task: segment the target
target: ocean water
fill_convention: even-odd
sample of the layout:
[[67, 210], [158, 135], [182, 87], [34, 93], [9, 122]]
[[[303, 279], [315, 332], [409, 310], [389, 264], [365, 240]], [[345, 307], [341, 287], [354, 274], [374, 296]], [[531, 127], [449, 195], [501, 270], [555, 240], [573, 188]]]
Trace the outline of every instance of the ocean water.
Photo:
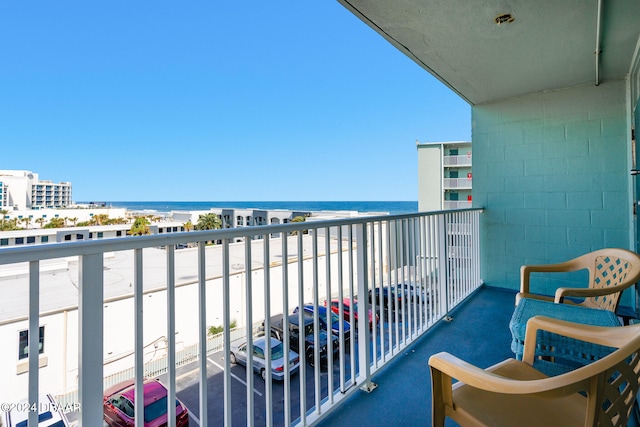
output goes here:
[[111, 201], [105, 203], [109, 206], [120, 208], [125, 208], [132, 211], [145, 211], [168, 212], [175, 210], [207, 210], [211, 208], [233, 208], [246, 209], [250, 208], [270, 210], [277, 209], [312, 211], [335, 210], [345, 210], [363, 212], [387, 212], [391, 214], [418, 212], [418, 201], [281, 201], [205, 202], [185, 202], [163, 201], [142, 202], [132, 201]]

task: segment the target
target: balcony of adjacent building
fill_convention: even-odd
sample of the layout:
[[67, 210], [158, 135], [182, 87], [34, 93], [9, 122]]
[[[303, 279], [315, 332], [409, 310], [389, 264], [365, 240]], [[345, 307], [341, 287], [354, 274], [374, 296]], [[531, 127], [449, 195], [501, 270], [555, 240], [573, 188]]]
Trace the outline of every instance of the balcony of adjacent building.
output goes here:
[[443, 190], [470, 190], [472, 187], [472, 173], [467, 173], [465, 177], [449, 177], [443, 178]]
[[443, 167], [472, 167], [472, 156], [470, 152], [463, 155], [443, 155]]
[[457, 190], [453, 189], [449, 189], [444, 192], [443, 209], [447, 210], [456, 209], [467, 209], [472, 207], [473, 200], [471, 189], [461, 189]]

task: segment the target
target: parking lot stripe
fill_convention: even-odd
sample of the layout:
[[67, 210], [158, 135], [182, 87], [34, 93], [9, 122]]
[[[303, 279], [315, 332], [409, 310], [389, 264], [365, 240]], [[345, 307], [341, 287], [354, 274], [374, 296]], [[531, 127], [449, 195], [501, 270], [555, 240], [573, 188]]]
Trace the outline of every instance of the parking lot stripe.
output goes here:
[[[207, 358], [208, 361], [221, 370], [224, 371], [224, 368], [210, 358]], [[246, 386], [246, 382], [231, 372], [231, 376]], [[263, 396], [263, 394], [254, 388], [253, 392], [260, 396]]]
[[189, 415], [195, 423], [199, 426], [200, 426], [200, 422], [198, 418], [196, 418], [196, 417], [190, 410]]

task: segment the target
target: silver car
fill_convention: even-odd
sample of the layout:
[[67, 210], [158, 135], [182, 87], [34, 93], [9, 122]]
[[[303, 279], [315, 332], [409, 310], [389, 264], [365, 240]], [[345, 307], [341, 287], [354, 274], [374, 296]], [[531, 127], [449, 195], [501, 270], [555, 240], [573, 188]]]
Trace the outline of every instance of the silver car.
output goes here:
[[[282, 342], [274, 338], [270, 338], [271, 352], [271, 366], [272, 378], [279, 380], [284, 380], [284, 365], [285, 361], [284, 354], [284, 348]], [[265, 359], [266, 337], [258, 337], [253, 340], [253, 367], [255, 372], [260, 374], [266, 380], [266, 363]], [[247, 362], [247, 344], [246, 340], [242, 339], [231, 342], [230, 355], [230, 362], [233, 364], [241, 364], [246, 366]], [[290, 349], [289, 356], [289, 372], [292, 374], [298, 370], [299, 366], [299, 354]]]

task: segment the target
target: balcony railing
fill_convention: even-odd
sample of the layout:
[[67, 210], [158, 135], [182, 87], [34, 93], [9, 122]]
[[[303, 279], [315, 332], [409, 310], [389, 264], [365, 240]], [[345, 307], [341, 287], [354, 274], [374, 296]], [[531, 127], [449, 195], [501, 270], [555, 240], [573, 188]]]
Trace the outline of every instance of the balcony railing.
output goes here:
[[472, 207], [472, 201], [466, 200], [446, 200], [444, 201], [443, 202], [443, 208], [447, 210], [456, 209], [468, 209]]
[[443, 187], [446, 189], [472, 189], [472, 178], [443, 178]]
[[443, 166], [472, 166], [472, 155], [457, 155], [455, 156], [443, 156]]
[[[372, 375], [400, 353], [479, 286], [479, 209], [462, 211], [370, 217], [112, 239], [0, 249], [0, 268], [23, 269], [24, 273], [0, 278], [3, 289], [15, 295], [10, 308], [0, 319], [0, 336], [7, 345], [21, 327], [28, 331], [28, 347], [28, 357], [17, 362], [12, 344], [0, 349], [0, 360], [6, 367], [18, 362], [25, 374], [4, 368], [0, 376], [0, 401], [10, 401], [22, 395], [34, 404], [42, 393], [52, 393], [68, 407], [81, 409], [75, 415], [83, 426], [100, 425], [103, 414], [103, 390], [118, 378], [135, 378], [135, 394], [141, 395], [143, 378], [163, 375], [170, 403], [179, 395], [200, 425], [252, 425], [258, 421], [267, 425], [307, 425], [315, 423], [357, 389], [373, 390]], [[346, 317], [340, 309], [335, 333], [338, 341], [327, 340], [326, 363], [305, 362], [305, 336], [293, 337], [285, 326], [284, 355], [298, 341], [301, 361], [298, 373], [290, 374], [288, 362], [284, 364], [284, 382], [272, 383], [269, 369], [262, 393], [262, 380], [249, 368], [241, 373], [247, 391], [237, 392], [238, 369], [230, 363], [231, 341], [243, 336], [251, 349], [258, 330], [270, 331], [272, 315], [289, 314], [307, 303], [313, 307], [313, 361], [322, 360], [320, 326], [323, 319], [317, 308], [336, 298], [341, 309], [343, 298], [359, 300], [357, 310]], [[168, 404], [169, 426], [175, 425], [175, 405]], [[188, 395], [182, 385], [184, 377], [195, 378]], [[222, 335], [210, 336], [208, 328], [224, 325]], [[135, 413], [142, 415], [142, 399], [135, 399]], [[29, 413], [29, 424], [37, 425], [38, 413]], [[304, 312], [298, 309], [298, 322], [302, 324]], [[249, 350], [247, 364], [252, 367], [253, 355]], [[344, 320], [357, 327], [348, 332]], [[187, 375], [176, 374], [186, 367], [191, 369]], [[137, 416], [135, 425], [142, 426], [142, 416]], [[368, 310], [372, 310], [372, 324], [369, 328]], [[44, 324], [45, 338], [39, 337]], [[233, 411], [240, 405], [245, 411]]]

